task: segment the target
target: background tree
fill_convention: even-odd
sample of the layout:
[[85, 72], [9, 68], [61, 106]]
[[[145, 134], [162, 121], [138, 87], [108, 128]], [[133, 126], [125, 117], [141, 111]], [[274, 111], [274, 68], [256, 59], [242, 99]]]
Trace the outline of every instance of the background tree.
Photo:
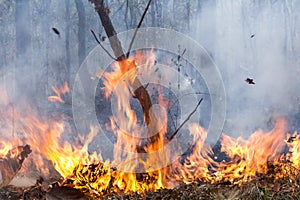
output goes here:
[[83, 3], [82, 0], [75, 0], [76, 7], [78, 15], [78, 34], [77, 32], [78, 38], [78, 61], [80, 65], [83, 61], [86, 55], [86, 41], [85, 43], [86, 37], [86, 17], [85, 8]]

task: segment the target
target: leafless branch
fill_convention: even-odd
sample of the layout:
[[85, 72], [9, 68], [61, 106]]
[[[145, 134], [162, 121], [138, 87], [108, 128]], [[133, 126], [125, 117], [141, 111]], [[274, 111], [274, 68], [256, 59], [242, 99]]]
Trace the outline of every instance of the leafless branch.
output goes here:
[[198, 103], [195, 108], [184, 121], [175, 131], [168, 139], [170, 141], [174, 138], [179, 131], [190, 118], [196, 111], [200, 105], [203, 99], [202, 97]]
[[117, 59], [112, 56], [106, 48], [105, 50], [105, 48], [98, 39], [96, 35], [92, 29], [91, 32], [93, 35], [96, 41], [101, 47], [108, 55], [110, 57], [115, 61], [117, 61]]
[[147, 5], [140, 20], [138, 25], [137, 28], [136, 28], [133, 36], [128, 49], [126, 55], [127, 59], [129, 57], [131, 49], [135, 39], [136, 35], [138, 31], [141, 26], [145, 16], [148, 10], [152, 0], [149, 0]]

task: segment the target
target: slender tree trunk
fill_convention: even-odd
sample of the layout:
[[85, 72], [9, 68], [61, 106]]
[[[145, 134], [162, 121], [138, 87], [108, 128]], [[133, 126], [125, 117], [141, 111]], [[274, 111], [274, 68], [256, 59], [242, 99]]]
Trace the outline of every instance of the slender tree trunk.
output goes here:
[[125, 14], [125, 18], [126, 30], [128, 30], [128, 16], [129, 4], [129, 0], [126, 0], [126, 5]]
[[166, 24], [166, 20], [168, 17], [168, 0], [161, 0], [163, 1], [162, 8], [162, 25], [165, 25]]
[[187, 28], [189, 32], [190, 30], [190, 0], [187, 0], [186, 8], [187, 10], [187, 19], [186, 17], [187, 23]]
[[134, 7], [134, 2], [136, 1], [132, 0], [129, 0], [129, 7], [131, 20], [130, 21], [130, 28], [132, 28], [136, 27], [137, 23], [137, 18], [136, 13]]
[[150, 7], [151, 9], [151, 26], [154, 27], [155, 27], [155, 19], [156, 21], [155, 15], [156, 15], [155, 11], [155, 7], [153, 6], [155, 6], [154, 2], [152, 2]]
[[158, 0], [154, 1], [156, 9], [156, 18], [157, 18], [156, 22], [158, 27], [161, 27], [162, 25], [162, 6], [161, 1], [163, 0]]
[[66, 55], [65, 59], [66, 71], [65, 77], [64, 75], [65, 80], [61, 80], [59, 81], [63, 81], [67, 80], [68, 83], [70, 83], [70, 75], [71, 69], [70, 71], [71, 66], [70, 62], [70, 38], [69, 40], [70, 34], [70, 0], [65, 0], [65, 5], [66, 9], [65, 16], [65, 45]]
[[198, 0], [197, 3], [197, 14], [200, 14], [202, 10], [202, 1], [204, 0]]
[[[116, 37], [116, 32], [107, 13], [106, 12], [103, 4], [103, 0], [94, 0], [95, 8], [100, 18], [107, 35], [109, 38], [110, 44], [115, 56], [117, 59], [120, 66], [121, 71], [124, 71], [130, 67], [136, 67], [133, 61], [128, 67], [128, 63], [124, 61], [126, 61], [126, 57], [124, 53], [120, 42], [117, 36]], [[154, 114], [150, 115], [150, 110], [152, 103], [149, 95], [147, 91], [138, 78], [137, 76], [130, 84], [133, 89], [134, 93], [133, 97], [138, 99], [142, 108], [144, 114], [144, 118], [150, 132], [153, 130], [158, 130], [154, 127], [157, 125], [157, 120]], [[140, 147], [137, 147], [139, 153], [145, 152], [145, 147], [155, 144], [159, 138], [159, 134], [150, 137], [150, 143], [148, 142], [143, 143]]]
[[51, 0], [43, 0], [42, 3], [43, 7], [42, 8], [43, 16], [41, 20], [42, 20], [42, 32], [44, 43], [43, 57], [42, 76], [41, 84], [40, 89], [40, 94], [42, 97], [42, 99], [45, 99], [46, 103], [45, 103], [47, 106], [48, 102], [46, 97], [49, 96], [48, 89], [48, 81], [49, 75], [48, 77], [49, 67], [49, 57], [50, 41], [49, 39], [50, 33], [49, 16], [49, 8], [51, 4]]
[[173, 11], [172, 9], [173, 13], [173, 24], [174, 24], [178, 23], [175, 21], [177, 21], [177, 17], [176, 16], [178, 15], [177, 8], [177, 0], [173, 0]]
[[[0, 67], [0, 70], [4, 65], [5, 67], [5, 60], [6, 56], [5, 55], [6, 49], [4, 37], [5, 37], [5, 30], [4, 30], [0, 32], [0, 38], [1, 38], [0, 42], [0, 46], [2, 47], [0, 51], [1, 51]], [[4, 27], [3, 24], [3, 22], [1, 18], [0, 19], [0, 27]]]
[[78, 15], [78, 52], [79, 65], [82, 63], [85, 57], [86, 53], [86, 43], [85, 38], [86, 24], [85, 9], [82, 0], [75, 0], [76, 7]]
[[16, 29], [16, 55], [17, 59], [24, 58], [26, 52], [29, 48], [31, 43], [30, 28], [30, 22], [29, 5], [29, 1], [27, 0], [17, 0], [16, 3], [15, 17]]
[[30, 65], [30, 59], [29, 55], [31, 55], [30, 51], [31, 47], [30, 23], [29, 0], [17, 0], [16, 3], [15, 15], [16, 37], [16, 59], [15, 76], [16, 76], [14, 81], [18, 80], [17, 85], [17, 89], [21, 90], [15, 94], [21, 95], [25, 95], [29, 90], [29, 89], [33, 89], [29, 78], [31, 74], [29, 69]]

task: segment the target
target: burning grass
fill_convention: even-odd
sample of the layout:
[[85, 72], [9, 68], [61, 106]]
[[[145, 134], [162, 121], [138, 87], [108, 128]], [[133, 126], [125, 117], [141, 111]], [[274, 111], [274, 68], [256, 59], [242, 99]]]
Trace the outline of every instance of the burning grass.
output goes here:
[[[0, 196], [3, 199], [18, 199], [21, 197], [25, 199], [31, 199], [33, 198], [44, 199], [48, 196], [62, 195], [73, 195], [74, 199], [89, 198], [139, 199], [159, 199], [163, 198], [168, 199], [200, 199], [222, 199], [226, 198], [231, 199], [283, 199], [293, 199], [298, 198], [300, 186], [299, 163], [299, 147], [300, 137], [296, 132], [292, 135], [284, 132], [285, 128], [285, 121], [280, 119], [269, 133], [264, 133], [260, 131], [256, 132], [247, 140], [240, 138], [236, 139], [223, 135], [221, 142], [221, 152], [225, 152], [227, 158], [220, 162], [214, 161], [218, 155], [214, 155], [211, 148], [202, 143], [201, 136], [205, 136], [205, 130], [197, 125], [191, 126], [191, 131], [195, 133], [195, 141], [200, 141], [190, 149], [189, 155], [179, 159], [166, 168], [159, 171], [154, 171], [142, 174], [139, 179], [136, 173], [125, 173], [111, 166], [110, 162], [96, 162], [89, 164], [80, 164], [79, 160], [72, 160], [78, 163], [66, 177], [62, 174], [67, 171], [61, 171], [61, 175], [64, 177], [60, 182], [44, 184], [38, 183], [36, 186], [24, 189], [8, 186], [1, 189]], [[71, 170], [70, 166], [68, 162], [63, 162], [58, 165], [53, 161], [54, 167], [60, 172], [59, 168], [65, 168]], [[68, 161], [67, 155], [61, 154], [63, 147], [56, 147], [61, 149], [55, 152], [57, 163], [62, 155]], [[159, 173], [162, 173], [164, 180], [159, 180], [160, 176]], [[54, 132], [49, 131], [44, 133], [45, 136]], [[85, 148], [83, 146], [76, 151], [81, 151]], [[71, 148], [65, 144], [66, 149]], [[254, 145], [259, 144], [260, 148]], [[287, 148], [289, 151], [282, 151]], [[170, 182], [174, 185], [170, 187]], [[65, 190], [69, 191], [67, 193], [63, 192]], [[51, 189], [47, 188], [51, 185]]]
[[[145, 128], [138, 122], [137, 115], [129, 102], [135, 86], [135, 81], [138, 73], [150, 76], [154, 70], [155, 60], [146, 61], [146, 68], [135, 69], [142, 63], [133, 64], [133, 60], [129, 62], [130, 66], [121, 71], [116, 65], [114, 71], [104, 74], [104, 91], [106, 98], [114, 94], [116, 99], [116, 110], [118, 115], [111, 117], [109, 123], [104, 126], [115, 135], [114, 152], [113, 160], [103, 160], [100, 152], [89, 152], [89, 146], [100, 130], [91, 125], [89, 134], [85, 137], [79, 135], [73, 143], [62, 139], [63, 134], [70, 131], [66, 119], [56, 120], [49, 119], [45, 120], [33, 112], [22, 114], [16, 112], [12, 115], [8, 115], [5, 120], [13, 118], [15, 131], [24, 134], [22, 140], [2, 138], [0, 149], [1, 162], [6, 159], [9, 151], [12, 147], [29, 144], [33, 152], [30, 156], [37, 168], [44, 177], [52, 177], [48, 168], [52, 167], [60, 174], [61, 178], [53, 183], [38, 181], [35, 186], [24, 189], [8, 186], [2, 188], [0, 194], [1, 199], [46, 199], [75, 199], [102, 198], [127, 199], [222, 199], [226, 198], [231, 199], [268, 199], [295, 198], [299, 196], [300, 144], [300, 135], [287, 133], [287, 127], [285, 119], [278, 119], [272, 130], [265, 132], [261, 130], [256, 131], [247, 139], [240, 137], [235, 139], [225, 134], [221, 135], [219, 153], [213, 148], [205, 143], [208, 132], [198, 124], [190, 123], [187, 130], [193, 138], [189, 149], [170, 162], [170, 158], [174, 156], [174, 150], [182, 150], [176, 137], [172, 138], [175, 142], [171, 148], [165, 150], [164, 146], [169, 143], [168, 132], [167, 102], [161, 94], [157, 94], [161, 106], [158, 112], [149, 111], [149, 125]], [[64, 103], [63, 96], [69, 89], [66, 83], [62, 88], [53, 88], [56, 95], [48, 99], [55, 102]], [[141, 130], [148, 130], [144, 132], [157, 134], [147, 139], [136, 138], [141, 135]], [[3, 126], [3, 132], [8, 131], [12, 128]], [[51, 163], [51, 166], [45, 164], [45, 160]], [[141, 168], [142, 173], [136, 171]], [[140, 156], [143, 152], [146, 156]]]

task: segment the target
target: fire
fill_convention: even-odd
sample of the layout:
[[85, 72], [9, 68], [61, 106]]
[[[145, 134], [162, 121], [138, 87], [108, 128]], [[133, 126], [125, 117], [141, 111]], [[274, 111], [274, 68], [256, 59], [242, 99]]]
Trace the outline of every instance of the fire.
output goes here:
[[[133, 93], [142, 83], [138, 81], [139, 74], [151, 75], [155, 69], [155, 60], [154, 51], [149, 52], [138, 52], [135, 56], [118, 63], [114, 63], [112, 72], [104, 72], [104, 86], [103, 90], [106, 98], [114, 97], [116, 104], [116, 115], [110, 117], [110, 122], [105, 126], [118, 138], [114, 144], [114, 159], [105, 161], [99, 152], [89, 152], [89, 146], [99, 131], [91, 125], [89, 135], [85, 137], [79, 136], [74, 140], [79, 142], [71, 142], [62, 136], [71, 132], [67, 122], [63, 117], [59, 120], [42, 117], [33, 111], [24, 113], [15, 112], [13, 116], [15, 123], [14, 133], [22, 133], [22, 139], [8, 140], [3, 137], [0, 143], [0, 157], [5, 157], [10, 150], [16, 145], [29, 144], [34, 152], [31, 156], [36, 156], [35, 163], [39, 168], [48, 168], [40, 157], [50, 161], [55, 169], [65, 179], [67, 184], [92, 195], [98, 196], [108, 192], [138, 193], [143, 194], [148, 191], [155, 191], [162, 188], [173, 187], [182, 182], [188, 184], [199, 180], [211, 183], [229, 182], [233, 184], [241, 184], [249, 181], [259, 174], [264, 174], [268, 172], [271, 162], [278, 169], [275, 175], [278, 179], [286, 174], [292, 168], [282, 162], [290, 162], [294, 168], [300, 170], [300, 136], [296, 132], [292, 135], [287, 133], [286, 121], [282, 119], [277, 120], [273, 129], [267, 132], [258, 129], [247, 139], [241, 137], [233, 138], [223, 133], [220, 141], [221, 145], [221, 150], [226, 156], [223, 161], [218, 162], [211, 146], [206, 144], [207, 131], [197, 123], [189, 124], [189, 132], [193, 139], [187, 152], [183, 152], [182, 156], [169, 164], [169, 160], [173, 152], [163, 148], [169, 141], [167, 137], [168, 127], [167, 107], [169, 103], [160, 92], [157, 97], [158, 109], [153, 109], [149, 111], [152, 123], [145, 125], [138, 120], [138, 115], [129, 103]], [[57, 102], [64, 103], [63, 96], [69, 92], [69, 86], [65, 83], [61, 88], [53, 87], [55, 95], [48, 98], [49, 102]], [[285, 147], [289, 149], [288, 153], [284, 154]], [[142, 152], [148, 156], [141, 156]], [[149, 137], [154, 131], [156, 134]]]
[[287, 145], [289, 148], [289, 155], [288, 153], [289, 160], [293, 165], [295, 167], [298, 169], [300, 169], [300, 135], [295, 132], [292, 136], [288, 134], [288, 139], [286, 140], [285, 141]]
[[0, 144], [0, 157], [2, 157], [6, 156], [6, 155], [9, 151], [10, 150], [14, 147], [13, 146], [10, 142], [1, 141]]
[[[182, 181], [186, 183], [191, 183], [198, 180], [212, 181], [212, 177], [209, 169], [213, 164], [217, 164], [213, 160], [209, 155], [213, 151], [209, 146], [205, 144], [205, 140], [207, 136], [207, 131], [198, 124], [191, 124], [189, 128], [191, 134], [193, 135], [195, 143], [191, 145], [189, 149], [191, 154], [183, 160], [179, 160], [173, 164], [173, 171], [175, 171], [175, 179], [178, 181]], [[172, 177], [169, 178], [172, 180]]]
[[220, 170], [216, 171], [217, 180], [228, 181], [234, 184], [240, 184], [244, 182], [248, 181], [258, 173], [266, 173], [268, 169], [268, 162], [274, 162], [279, 159], [284, 147], [285, 129], [285, 120], [281, 119], [278, 119], [275, 125], [274, 129], [269, 132], [265, 133], [261, 130], [255, 132], [246, 140], [240, 137], [236, 139], [230, 138], [229, 136], [223, 135], [221, 141], [222, 147], [221, 151], [225, 152], [229, 157], [231, 161], [228, 163], [220, 163]]
[[52, 87], [53, 92], [57, 95], [55, 96], [50, 96], [48, 97], [48, 101], [53, 102], [65, 103], [65, 101], [63, 99], [63, 95], [64, 95], [70, 92], [70, 90], [67, 82], [63, 82], [65, 83], [59, 88], [58, 88], [55, 86]]

